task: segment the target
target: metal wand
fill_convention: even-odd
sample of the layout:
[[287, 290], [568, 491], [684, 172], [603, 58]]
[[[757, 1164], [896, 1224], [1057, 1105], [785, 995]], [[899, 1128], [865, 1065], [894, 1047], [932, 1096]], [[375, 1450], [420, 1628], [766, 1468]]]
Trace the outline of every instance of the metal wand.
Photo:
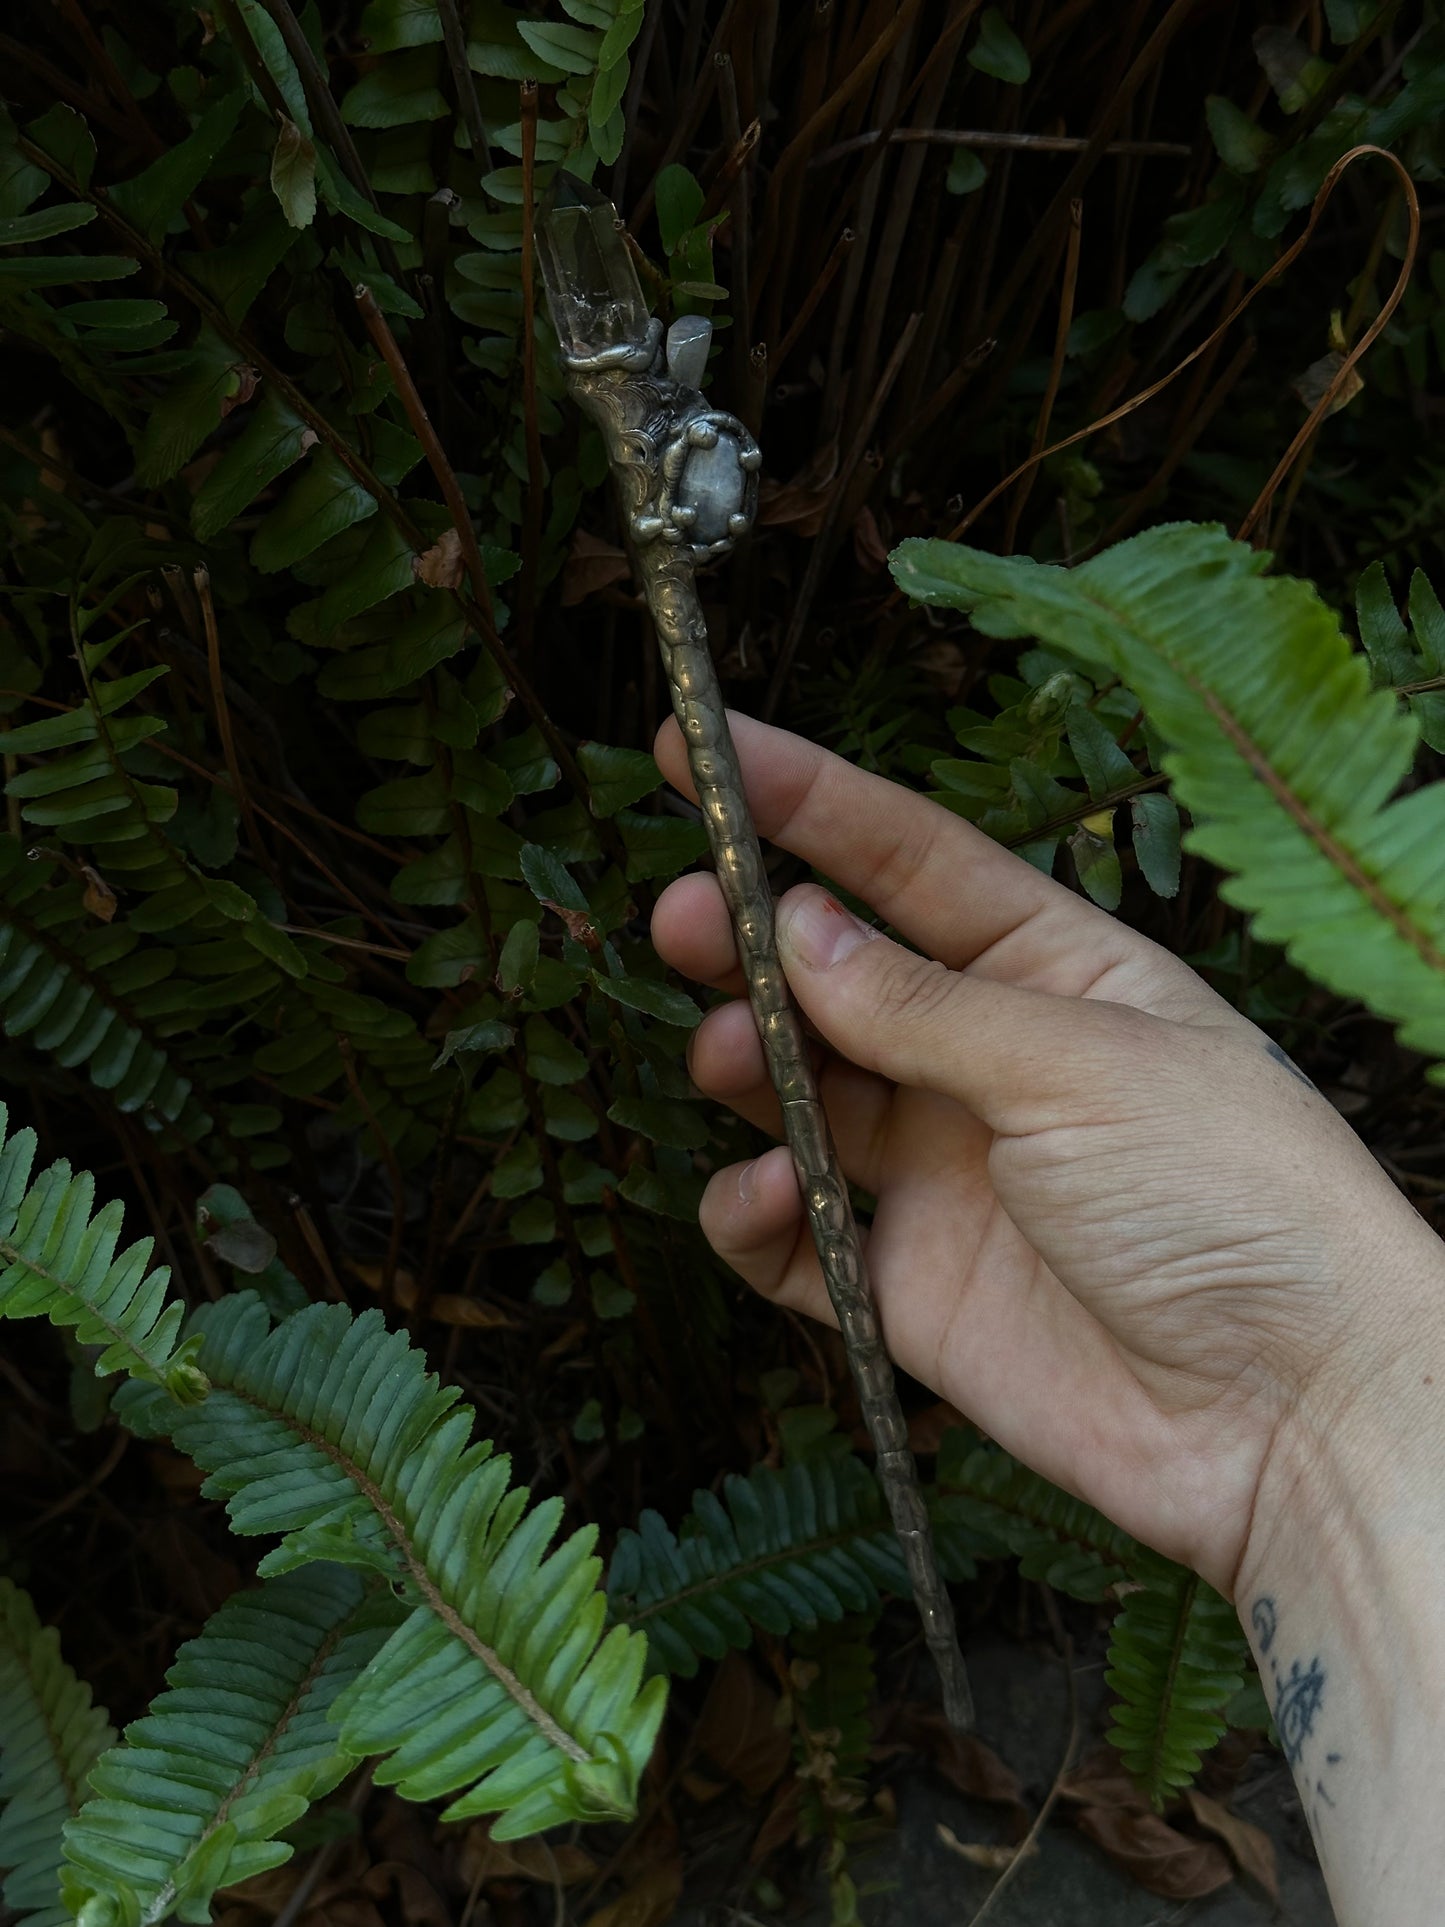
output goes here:
[[682, 317], [666, 331], [647, 309], [617, 211], [603, 195], [559, 171], [537, 230], [538, 257], [569, 392], [602, 430], [634, 561], [651, 612], [721, 887], [730, 910], [749, 993], [824, 1275], [877, 1458], [877, 1468], [954, 1729], [972, 1725], [971, 1694], [853, 1214], [813, 1075], [807, 1041], [777, 955], [773, 901], [726, 717], [695, 577], [697, 566], [726, 554], [753, 523], [761, 451], [739, 419], [710, 407], [701, 392], [712, 329], [705, 317]]

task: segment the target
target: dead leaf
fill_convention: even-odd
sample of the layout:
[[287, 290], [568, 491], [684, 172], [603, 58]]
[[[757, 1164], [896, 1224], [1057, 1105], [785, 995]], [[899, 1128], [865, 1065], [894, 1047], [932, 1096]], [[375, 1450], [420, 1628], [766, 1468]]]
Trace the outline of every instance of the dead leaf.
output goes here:
[[1277, 1905], [1279, 1901], [1278, 1876], [1274, 1844], [1269, 1835], [1256, 1825], [1227, 1810], [1222, 1804], [1195, 1788], [1189, 1788], [1185, 1796], [1196, 1821], [1202, 1828], [1223, 1840], [1239, 1869], [1260, 1886]]
[[1060, 1781], [1060, 1797], [1088, 1806], [1145, 1812], [1150, 1811], [1147, 1799], [1125, 1769], [1117, 1752], [1107, 1745], [1095, 1748]]
[[457, 1327], [492, 1330], [516, 1330], [521, 1328], [517, 1321], [499, 1309], [480, 1300], [455, 1293], [440, 1293], [432, 1299], [429, 1310], [431, 1317], [441, 1324]]
[[778, 1790], [749, 1850], [748, 1865], [758, 1866], [792, 1839], [798, 1827], [801, 1802], [801, 1784], [794, 1778], [790, 1778]]
[[945, 1823], [936, 1824], [936, 1833], [942, 1845], [971, 1864], [987, 1871], [1003, 1873], [1018, 1857], [1031, 1858], [1037, 1851], [1037, 1843], [1007, 1844], [974, 1843], [961, 1841]]
[[106, 924], [112, 921], [116, 913], [117, 903], [115, 892], [97, 870], [87, 863], [81, 863], [79, 867], [86, 884], [82, 899], [84, 910]]
[[862, 569], [869, 574], [880, 574], [887, 565], [889, 549], [880, 532], [873, 510], [865, 504], [854, 521], [853, 530], [853, 546], [855, 558]]
[[829, 507], [838, 473], [839, 447], [834, 439], [821, 447], [799, 473], [785, 485], [765, 478], [760, 489], [759, 525], [783, 527], [801, 536], [810, 537], [818, 534]]
[[1010, 1825], [1019, 1838], [1027, 1832], [1031, 1819], [1021, 1780], [1011, 1767], [974, 1734], [957, 1735], [938, 1708], [906, 1705], [892, 1728], [891, 1738], [925, 1753], [937, 1770], [964, 1796], [1008, 1808]]
[[682, 1890], [683, 1872], [681, 1858], [653, 1866], [640, 1876], [619, 1898], [589, 1917], [586, 1927], [660, 1927], [671, 1918]]
[[911, 661], [930, 685], [946, 698], [953, 699], [959, 695], [966, 670], [966, 658], [957, 643], [945, 638], [936, 638], [925, 643], [912, 654]]
[[792, 1753], [788, 1730], [778, 1722], [779, 1697], [740, 1651], [729, 1651], [715, 1672], [694, 1731], [696, 1748], [736, 1783], [750, 1799], [762, 1799], [785, 1773]]
[[[414, 1275], [402, 1267], [395, 1272], [392, 1282], [392, 1295], [397, 1306], [404, 1310], [410, 1310], [416, 1302], [416, 1283]], [[383, 1265], [346, 1260], [346, 1268], [374, 1293], [381, 1293], [385, 1280], [385, 1269]]]
[[466, 572], [460, 535], [455, 527], [449, 527], [442, 533], [437, 542], [423, 553], [413, 557], [412, 568], [414, 577], [428, 586], [449, 590], [457, 589], [462, 585]]
[[[1313, 363], [1291, 384], [1293, 391], [1308, 412], [1319, 404], [1327, 390], [1338, 374], [1346, 358], [1340, 350], [1332, 350]], [[1365, 384], [1357, 369], [1352, 369], [1326, 410], [1327, 417], [1340, 412], [1363, 390]]]
[[561, 582], [561, 601], [563, 606], [573, 606], [613, 584], [630, 578], [631, 566], [625, 551], [579, 528], [574, 532], [568, 557], [563, 567]]
[[521, 1879], [549, 1886], [571, 1886], [595, 1877], [599, 1866], [593, 1856], [576, 1844], [529, 1839], [502, 1842], [492, 1839], [488, 1824], [478, 1824], [468, 1830], [459, 1853], [459, 1874], [468, 1887], [483, 1886], [494, 1879]]
[[1168, 1899], [1190, 1899], [1204, 1896], [1228, 1884], [1234, 1876], [1231, 1861], [1219, 1845], [1183, 1835], [1154, 1812], [1130, 1812], [1119, 1808], [1087, 1807], [1077, 1816], [1077, 1827], [1147, 1890]]
[[221, 1259], [249, 1275], [259, 1275], [277, 1256], [277, 1240], [253, 1219], [243, 1218], [232, 1224], [220, 1226], [205, 1238], [205, 1247]]

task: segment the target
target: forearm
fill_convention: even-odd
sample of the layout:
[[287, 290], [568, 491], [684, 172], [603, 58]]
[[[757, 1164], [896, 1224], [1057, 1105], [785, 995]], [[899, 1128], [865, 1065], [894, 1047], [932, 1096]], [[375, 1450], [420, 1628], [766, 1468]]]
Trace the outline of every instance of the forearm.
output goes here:
[[1260, 1488], [1254, 1531], [1239, 1575], [1236, 1602], [1254, 1649], [1284, 1750], [1294, 1773], [1341, 1927], [1436, 1927], [1445, 1906], [1445, 1752], [1445, 1337], [1435, 1319], [1436, 1337], [1385, 1377], [1358, 1387], [1350, 1410], [1305, 1419], [1282, 1437]]

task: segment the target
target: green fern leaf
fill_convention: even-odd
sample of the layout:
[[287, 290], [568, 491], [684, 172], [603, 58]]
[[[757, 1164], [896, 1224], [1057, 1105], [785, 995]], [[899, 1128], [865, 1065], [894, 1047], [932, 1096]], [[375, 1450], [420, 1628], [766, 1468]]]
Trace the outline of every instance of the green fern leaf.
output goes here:
[[166, 1303], [169, 1268], [148, 1269], [154, 1241], [146, 1237], [117, 1254], [123, 1211], [114, 1199], [93, 1216], [94, 1180], [88, 1173], [74, 1174], [63, 1159], [30, 1180], [37, 1139], [29, 1127], [5, 1141], [8, 1112], [0, 1103], [0, 1318], [48, 1315], [54, 1324], [73, 1327], [80, 1342], [105, 1347], [95, 1365], [98, 1376], [123, 1370], [158, 1387], [163, 1397], [193, 1403], [205, 1397], [208, 1382], [194, 1362], [198, 1340], [175, 1341], [184, 1310], [179, 1302]]
[[1128, 1575], [1138, 1544], [1097, 1511], [1045, 1480], [995, 1446], [983, 1444], [970, 1432], [955, 1430], [945, 1434], [939, 1452], [936, 1489], [930, 1507], [936, 1533], [952, 1525], [969, 1529], [981, 1554], [1018, 1556], [1024, 1576], [1042, 1581], [1076, 1598], [1100, 1602]]
[[647, 1633], [653, 1662], [668, 1671], [692, 1677], [701, 1657], [714, 1658], [751, 1643], [753, 1624], [775, 1634], [876, 1609], [881, 1593], [908, 1594], [907, 1574], [874, 1477], [862, 1461], [851, 1458], [798, 1460], [780, 1471], [765, 1466], [725, 1480], [722, 1499], [703, 1489], [677, 1535], [655, 1511], [644, 1512], [636, 1530], [620, 1533], [607, 1579], [612, 1617]]
[[61, 1658], [57, 1632], [41, 1625], [29, 1596], [7, 1579], [0, 1578], [0, 1827], [0, 1866], [9, 1870], [0, 1889], [5, 1902], [32, 1927], [63, 1927], [71, 1915], [61, 1904], [58, 1880], [63, 1824], [79, 1809], [92, 1767], [116, 1737], [102, 1709], [93, 1705], [91, 1691]]
[[408, 1601], [410, 1614], [335, 1709], [343, 1743], [357, 1753], [386, 1755], [376, 1778], [416, 1800], [455, 1794], [445, 1818], [499, 1812], [493, 1834], [508, 1839], [564, 1822], [630, 1814], [665, 1702], [662, 1682], [642, 1683], [646, 1642], [620, 1626], [607, 1633], [591, 1527], [546, 1553], [562, 1517], [559, 1499], [529, 1508], [525, 1489], [507, 1490], [510, 1462], [470, 1438], [472, 1417], [425, 1367], [424, 1357], [370, 1311], [355, 1319], [337, 1305], [307, 1307], [272, 1332], [257, 1296], [245, 1293], [198, 1311], [191, 1325], [214, 1388], [204, 1405], [185, 1411], [136, 1384], [126, 1389], [115, 1409], [137, 1431], [166, 1435], [210, 1473], [205, 1492], [225, 1496], [235, 1531], [284, 1535], [259, 1570], [271, 1574], [319, 1557], [382, 1571]]
[[1221, 887], [1226, 898], [1253, 914], [1258, 938], [1283, 946], [1298, 966], [1341, 994], [1360, 998], [1400, 1024], [1402, 1043], [1436, 1057], [1445, 1056], [1445, 897], [1440, 888], [1439, 850], [1445, 845], [1445, 784], [1388, 800], [1412, 766], [1418, 726], [1390, 692], [1371, 689], [1369, 663], [1351, 648], [1335, 617], [1306, 582], [1262, 576], [1267, 559], [1210, 526], [1157, 527], [1070, 571], [926, 540], [904, 542], [892, 558], [896, 580], [913, 599], [965, 608], [984, 634], [1037, 637], [1118, 675], [1132, 688], [1170, 748], [1164, 760], [1178, 799], [1196, 816], [1189, 845], [1232, 874]]
[[1203, 1755], [1225, 1732], [1227, 1704], [1243, 1685], [1248, 1657], [1248, 1646], [1232, 1606], [1193, 1572], [1140, 1548], [1133, 1563], [1137, 1587], [1129, 1593], [1113, 1627], [1106, 1681], [1120, 1696], [1109, 1738], [1150, 1797], [1160, 1805], [1169, 1792], [1193, 1783]]
[[89, 1927], [147, 1927], [174, 1914], [186, 1922], [208, 1922], [213, 1892], [287, 1860], [293, 1848], [275, 1837], [357, 1764], [358, 1756], [341, 1741], [332, 1716], [337, 1699], [359, 1679], [403, 1611], [385, 1592], [369, 1594], [361, 1576], [335, 1565], [316, 1565], [234, 1596], [213, 1615], [200, 1635], [180, 1648], [165, 1690], [90, 1771], [91, 1796], [65, 1828], [61, 1887], [66, 1904]]

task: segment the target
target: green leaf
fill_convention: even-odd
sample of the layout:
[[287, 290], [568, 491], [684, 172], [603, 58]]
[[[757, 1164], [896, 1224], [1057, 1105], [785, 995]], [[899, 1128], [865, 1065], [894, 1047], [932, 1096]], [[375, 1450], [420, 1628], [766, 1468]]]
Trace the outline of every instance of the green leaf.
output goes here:
[[31, 213], [23, 213], [0, 220], [0, 247], [29, 243], [72, 231], [88, 224], [95, 219], [98, 210], [83, 203], [63, 203]]
[[203, 325], [193, 347], [187, 351], [175, 380], [152, 405], [136, 445], [136, 477], [144, 486], [158, 486], [176, 475], [221, 421], [224, 402], [238, 391], [238, 351], [207, 325]]
[[1122, 871], [1111, 833], [1106, 835], [1081, 824], [1070, 836], [1068, 841], [1080, 882], [1090, 898], [1102, 908], [1112, 912], [1118, 908], [1122, 892]]
[[534, 921], [524, 919], [513, 924], [502, 946], [497, 967], [497, 986], [506, 997], [523, 996], [531, 986], [538, 962], [540, 938], [539, 925]]
[[975, 151], [966, 147], [956, 147], [953, 152], [946, 175], [946, 188], [949, 193], [961, 196], [974, 192], [988, 179], [986, 166]]
[[677, 1027], [693, 1028], [701, 1021], [702, 1011], [684, 992], [670, 985], [640, 978], [606, 976], [594, 970], [591, 974], [592, 982], [608, 997], [625, 1006], [645, 1013]]
[[210, 541], [282, 473], [302, 457], [315, 440], [314, 432], [276, 391], [266, 388], [237, 438], [229, 446], [203, 482], [191, 505], [192, 530], [200, 541]]
[[698, 220], [705, 202], [704, 192], [696, 179], [686, 167], [678, 163], [671, 163], [658, 174], [654, 190], [658, 223], [665, 252], [671, 255]]
[[110, 1903], [124, 1917], [156, 1921], [175, 1913], [185, 1921], [207, 1921], [214, 1891], [286, 1862], [294, 1848], [277, 1836], [343, 1779], [359, 1759], [337, 1734], [333, 1709], [377, 1655], [404, 1612], [394, 1600], [371, 1596], [355, 1572], [319, 1563], [234, 1595], [212, 1616], [199, 1636], [183, 1644], [166, 1676], [167, 1688], [91, 1770], [91, 1796], [65, 1830], [62, 1886], [66, 1905], [87, 1919]]
[[1249, 175], [1258, 171], [1273, 146], [1270, 136], [1236, 105], [1225, 97], [1210, 95], [1205, 102], [1207, 124], [1218, 155], [1223, 164], [1238, 174]]
[[317, 156], [315, 146], [290, 118], [282, 120], [272, 154], [270, 183], [289, 225], [297, 229], [307, 228], [315, 218]]
[[1113, 794], [1137, 781], [1137, 773], [1128, 757], [1118, 746], [1112, 733], [1094, 712], [1083, 703], [1075, 702], [1069, 708], [1067, 726], [1068, 740], [1092, 798], [1096, 800]]
[[433, 1068], [438, 1069], [460, 1055], [509, 1051], [515, 1041], [516, 1033], [512, 1027], [496, 1019], [486, 1019], [465, 1027], [448, 1031], [445, 1036], [442, 1049], [434, 1060]]
[[967, 57], [968, 63], [978, 70], [1011, 85], [1022, 85], [1030, 78], [1031, 64], [1027, 51], [999, 9], [991, 6], [982, 14], [977, 38]]
[[1418, 726], [1389, 691], [1371, 688], [1368, 667], [1309, 584], [1261, 574], [1267, 560], [1210, 526], [1157, 527], [1069, 571], [927, 541], [904, 542], [892, 559], [896, 581], [913, 598], [970, 609], [974, 626], [991, 636], [1029, 634], [1122, 678], [1170, 749], [1163, 758], [1176, 798], [1193, 816], [1188, 845], [1230, 873], [1222, 894], [1251, 914], [1258, 941], [1282, 945], [1297, 967], [1400, 1024], [1405, 1047], [1445, 1058], [1445, 918], [1435, 853], [1445, 845], [1445, 785], [1435, 784], [1389, 800], [1412, 766]]
[[108, 195], [119, 211], [154, 242], [161, 240], [185, 203], [207, 175], [220, 150], [234, 130], [247, 96], [238, 90], [222, 96], [203, 115], [191, 134], [136, 176], [111, 188]]
[[305, 471], [264, 519], [252, 542], [251, 561], [262, 573], [275, 573], [307, 557], [333, 536], [376, 513], [377, 500], [329, 447], [319, 448], [311, 457]]
[[141, 263], [132, 257], [114, 255], [94, 256], [74, 254], [24, 256], [0, 260], [0, 293], [24, 289], [37, 289], [123, 279], [139, 270]]
[[27, 127], [27, 134], [32, 143], [56, 162], [82, 191], [89, 186], [97, 153], [96, 144], [82, 116], [65, 104], [58, 102]]
[[430, 47], [414, 45], [383, 58], [348, 91], [341, 103], [342, 118], [350, 125], [367, 128], [385, 128], [444, 119], [450, 111], [438, 84], [438, 54]]
[[560, 860], [550, 851], [533, 844], [524, 844], [520, 853], [522, 875], [533, 895], [544, 905], [555, 905], [564, 910], [585, 913], [589, 910], [586, 896]]
[[0, 1826], [0, 1866], [8, 1869], [0, 1889], [7, 1907], [33, 1927], [65, 1927], [72, 1915], [60, 1902], [59, 1877], [63, 1827], [85, 1795], [93, 1766], [115, 1737], [103, 1709], [92, 1704], [91, 1690], [62, 1659], [57, 1632], [41, 1624], [30, 1597], [8, 1578], [0, 1577]]
[[710, 1134], [706, 1120], [697, 1105], [674, 1099], [624, 1096], [617, 1098], [608, 1110], [607, 1117], [623, 1128], [655, 1142], [687, 1150], [701, 1149], [707, 1142]]
[[1178, 808], [1170, 797], [1153, 792], [1137, 795], [1130, 799], [1134, 851], [1141, 870], [1150, 888], [1160, 897], [1171, 898], [1178, 894], [1181, 865], [1181, 834]]
[[523, 19], [517, 19], [517, 30], [528, 47], [550, 68], [565, 74], [590, 75], [596, 71], [602, 36], [594, 31], [573, 25]]
[[661, 775], [651, 754], [637, 750], [612, 747], [593, 742], [583, 742], [577, 752], [578, 761], [588, 782], [590, 807], [594, 816], [605, 818], [651, 794], [661, 784]]

